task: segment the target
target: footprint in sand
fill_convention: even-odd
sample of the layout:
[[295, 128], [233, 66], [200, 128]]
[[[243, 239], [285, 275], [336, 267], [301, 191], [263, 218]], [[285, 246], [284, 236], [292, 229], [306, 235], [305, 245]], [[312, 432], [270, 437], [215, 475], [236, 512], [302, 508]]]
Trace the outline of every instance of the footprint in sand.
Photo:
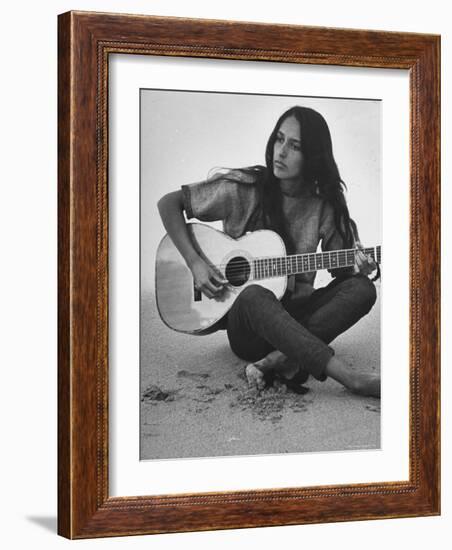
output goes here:
[[142, 395], [141, 401], [148, 402], [152, 402], [163, 401], [165, 402], [174, 401], [179, 390], [163, 390], [159, 387], [155, 385], [150, 385], [145, 390]]
[[205, 379], [209, 378], [210, 375], [206, 373], [195, 372], [191, 372], [186, 370], [181, 370], [177, 372], [177, 377], [182, 378], [201, 379]]
[[365, 408], [370, 411], [373, 412], [380, 413], [381, 411], [379, 406], [375, 406], [365, 405]]

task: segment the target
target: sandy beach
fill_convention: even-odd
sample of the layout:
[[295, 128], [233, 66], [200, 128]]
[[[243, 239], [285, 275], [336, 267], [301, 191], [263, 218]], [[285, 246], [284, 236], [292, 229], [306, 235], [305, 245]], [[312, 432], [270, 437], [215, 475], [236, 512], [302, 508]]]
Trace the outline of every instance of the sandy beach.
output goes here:
[[[194, 336], [177, 333], [166, 327], [159, 318], [153, 294], [143, 295], [141, 327], [141, 459], [156, 459], [333, 451], [360, 449], [378, 449], [380, 445], [380, 400], [353, 395], [332, 379], [322, 383], [310, 377], [306, 385], [310, 390], [304, 395], [295, 394], [282, 385], [276, 385], [259, 393], [248, 388], [244, 375], [245, 362], [234, 355], [229, 347], [225, 330], [206, 336]], [[378, 372], [380, 368], [380, 303], [379, 298], [372, 311], [345, 334], [336, 339], [332, 344], [336, 354], [348, 363], [353, 370]]]

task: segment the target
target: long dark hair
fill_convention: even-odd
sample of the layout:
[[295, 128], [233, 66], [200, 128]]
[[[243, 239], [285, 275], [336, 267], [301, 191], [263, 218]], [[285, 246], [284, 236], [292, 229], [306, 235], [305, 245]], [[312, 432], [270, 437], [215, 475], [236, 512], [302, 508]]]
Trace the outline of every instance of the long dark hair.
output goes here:
[[[323, 116], [313, 109], [299, 106], [294, 106], [282, 114], [278, 120], [268, 140], [265, 155], [266, 166], [253, 166], [240, 170], [249, 175], [255, 175], [259, 182], [260, 200], [264, 226], [279, 233], [290, 250], [295, 243], [291, 243], [286, 229], [281, 205], [282, 201], [281, 192], [278, 179], [274, 176], [273, 169], [274, 146], [278, 132], [283, 122], [289, 117], [294, 116], [300, 125], [301, 143], [301, 148], [303, 155], [303, 172], [300, 179], [300, 185], [306, 191], [327, 201], [333, 208], [335, 225], [341, 236], [345, 247], [353, 247], [357, 235], [356, 224], [350, 217], [344, 193], [346, 186], [340, 175], [333, 154], [331, 135], [327, 124]], [[235, 179], [233, 175], [230, 179]]]
[[303, 171], [300, 184], [307, 191], [324, 199], [333, 207], [335, 225], [343, 240], [345, 247], [353, 247], [356, 234], [356, 225], [350, 217], [344, 193], [346, 186], [340, 175], [333, 154], [331, 135], [327, 124], [322, 115], [313, 109], [299, 106], [294, 106], [282, 114], [270, 136], [266, 147], [265, 158], [267, 167], [262, 181], [261, 192], [261, 201], [265, 225], [275, 230], [287, 238], [281, 207], [281, 191], [273, 172], [273, 153], [278, 131], [285, 120], [293, 115], [300, 125], [301, 141], [301, 148], [303, 155]]

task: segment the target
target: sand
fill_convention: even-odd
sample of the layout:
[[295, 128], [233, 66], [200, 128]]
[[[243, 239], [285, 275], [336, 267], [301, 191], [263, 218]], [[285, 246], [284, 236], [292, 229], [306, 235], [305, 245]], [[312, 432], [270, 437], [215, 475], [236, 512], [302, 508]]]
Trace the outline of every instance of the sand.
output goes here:
[[[159, 318], [153, 294], [146, 294], [143, 301], [141, 325], [141, 459], [152, 459], [251, 455], [368, 449], [380, 449], [380, 399], [355, 396], [332, 379], [322, 383], [310, 378], [306, 384], [310, 391], [303, 395], [295, 394], [280, 384], [259, 393], [248, 388], [244, 374], [246, 362], [235, 356], [229, 348], [226, 333], [222, 331], [208, 336], [193, 336], [176, 333], [165, 326]], [[337, 354], [355, 371], [380, 372], [380, 303], [378, 299], [372, 311], [356, 325], [331, 344]]]

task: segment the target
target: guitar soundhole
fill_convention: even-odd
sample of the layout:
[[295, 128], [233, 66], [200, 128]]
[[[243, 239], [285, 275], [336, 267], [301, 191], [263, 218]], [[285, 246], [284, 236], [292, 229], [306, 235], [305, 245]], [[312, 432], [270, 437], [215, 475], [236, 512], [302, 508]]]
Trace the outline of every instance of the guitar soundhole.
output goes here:
[[238, 287], [244, 285], [248, 281], [250, 276], [251, 270], [249, 263], [247, 259], [243, 257], [235, 257], [229, 261], [226, 267], [225, 274], [226, 278], [232, 286]]

